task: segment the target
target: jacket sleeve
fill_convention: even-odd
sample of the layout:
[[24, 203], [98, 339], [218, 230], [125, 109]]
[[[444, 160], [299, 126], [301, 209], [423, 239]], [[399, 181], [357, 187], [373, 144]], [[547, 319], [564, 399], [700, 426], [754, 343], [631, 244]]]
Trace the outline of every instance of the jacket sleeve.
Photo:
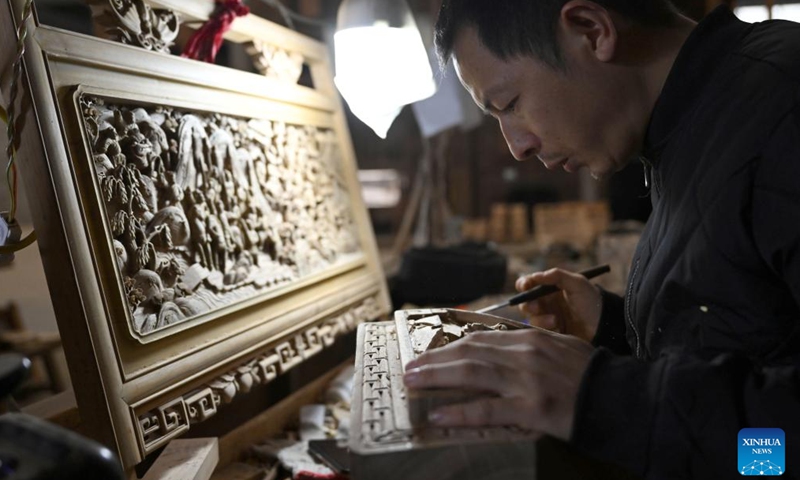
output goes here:
[[[649, 478], [738, 478], [738, 432], [744, 427], [781, 428], [785, 433], [785, 467], [788, 478], [800, 478], [800, 321], [799, 317], [792, 334], [787, 337], [782, 356], [769, 363], [731, 354], [690, 354], [676, 350], [666, 352], [653, 362], [642, 362], [628, 356], [619, 356], [602, 347], [594, 353], [581, 385], [571, 441], [591, 455], [625, 466], [634, 473]], [[758, 162], [753, 183], [750, 221], [756, 251], [768, 268], [783, 281], [789, 295], [800, 307], [800, 109], [796, 109], [777, 128]]]
[[620, 465], [643, 477], [657, 479], [692, 478], [738, 478], [737, 445], [739, 429], [750, 426], [784, 429], [786, 437], [785, 449], [786, 469], [790, 476], [800, 473], [800, 364], [797, 360], [781, 366], [757, 368], [746, 358], [729, 355], [720, 355], [710, 360], [675, 352], [662, 356], [655, 362], [644, 363], [629, 356], [618, 356], [601, 347], [595, 353], [585, 374], [577, 404], [571, 442], [592, 456]]
[[593, 340], [592, 344], [597, 347], [604, 347], [615, 353], [622, 355], [631, 355], [631, 349], [626, 338], [626, 329], [624, 321], [624, 299], [620, 296], [600, 288], [601, 293], [602, 309], [597, 331]]

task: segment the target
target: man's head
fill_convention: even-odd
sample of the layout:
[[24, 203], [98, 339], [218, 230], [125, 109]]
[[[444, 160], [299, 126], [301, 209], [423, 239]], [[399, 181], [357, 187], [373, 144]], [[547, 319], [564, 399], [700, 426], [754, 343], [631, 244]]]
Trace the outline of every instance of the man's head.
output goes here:
[[453, 58], [461, 81], [485, 111], [498, 119], [509, 147], [518, 160], [537, 157], [549, 168], [563, 167], [569, 172], [587, 166], [595, 176], [602, 176], [622, 168], [641, 146], [651, 110], [675, 56], [692, 25], [677, 13], [667, 0], [503, 0], [492, 2], [481, 0], [444, 0], [436, 26], [436, 49], [443, 64]]

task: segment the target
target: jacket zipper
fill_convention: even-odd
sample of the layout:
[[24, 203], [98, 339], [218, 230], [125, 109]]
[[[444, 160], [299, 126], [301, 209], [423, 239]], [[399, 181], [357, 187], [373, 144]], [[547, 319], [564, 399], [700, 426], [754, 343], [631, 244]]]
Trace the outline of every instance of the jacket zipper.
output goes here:
[[637, 258], [632, 274], [631, 274], [626, 296], [625, 314], [628, 324], [635, 334], [636, 344], [636, 357], [640, 359], [640, 339], [639, 334], [634, 324], [631, 311], [632, 297], [633, 286], [640, 263], [640, 259]]
[[640, 159], [643, 165], [644, 177], [644, 184], [645, 188], [650, 188], [650, 178], [652, 169], [652, 165], [648, 158], [640, 155]]

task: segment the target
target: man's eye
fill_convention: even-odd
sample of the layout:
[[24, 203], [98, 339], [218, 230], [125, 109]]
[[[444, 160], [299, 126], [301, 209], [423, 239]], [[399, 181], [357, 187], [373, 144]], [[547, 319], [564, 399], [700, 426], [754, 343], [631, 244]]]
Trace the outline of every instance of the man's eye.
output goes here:
[[519, 97], [515, 97], [501, 112], [502, 113], [508, 113], [513, 112], [516, 106]]

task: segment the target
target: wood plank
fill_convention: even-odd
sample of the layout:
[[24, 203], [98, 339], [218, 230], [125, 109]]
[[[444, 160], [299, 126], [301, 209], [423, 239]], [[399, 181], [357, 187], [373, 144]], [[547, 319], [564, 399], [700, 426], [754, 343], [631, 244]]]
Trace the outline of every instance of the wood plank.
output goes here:
[[218, 438], [199, 438], [197, 439], [177, 439], [170, 442], [163, 452], [144, 476], [142, 480], [209, 480], [219, 460]]
[[212, 475], [211, 480], [263, 480], [267, 474], [265, 469], [243, 463], [234, 463], [222, 469], [219, 469]]
[[22, 412], [50, 422], [68, 429], [81, 433], [80, 424], [80, 417], [74, 392], [71, 388], [69, 389], [22, 408]]

